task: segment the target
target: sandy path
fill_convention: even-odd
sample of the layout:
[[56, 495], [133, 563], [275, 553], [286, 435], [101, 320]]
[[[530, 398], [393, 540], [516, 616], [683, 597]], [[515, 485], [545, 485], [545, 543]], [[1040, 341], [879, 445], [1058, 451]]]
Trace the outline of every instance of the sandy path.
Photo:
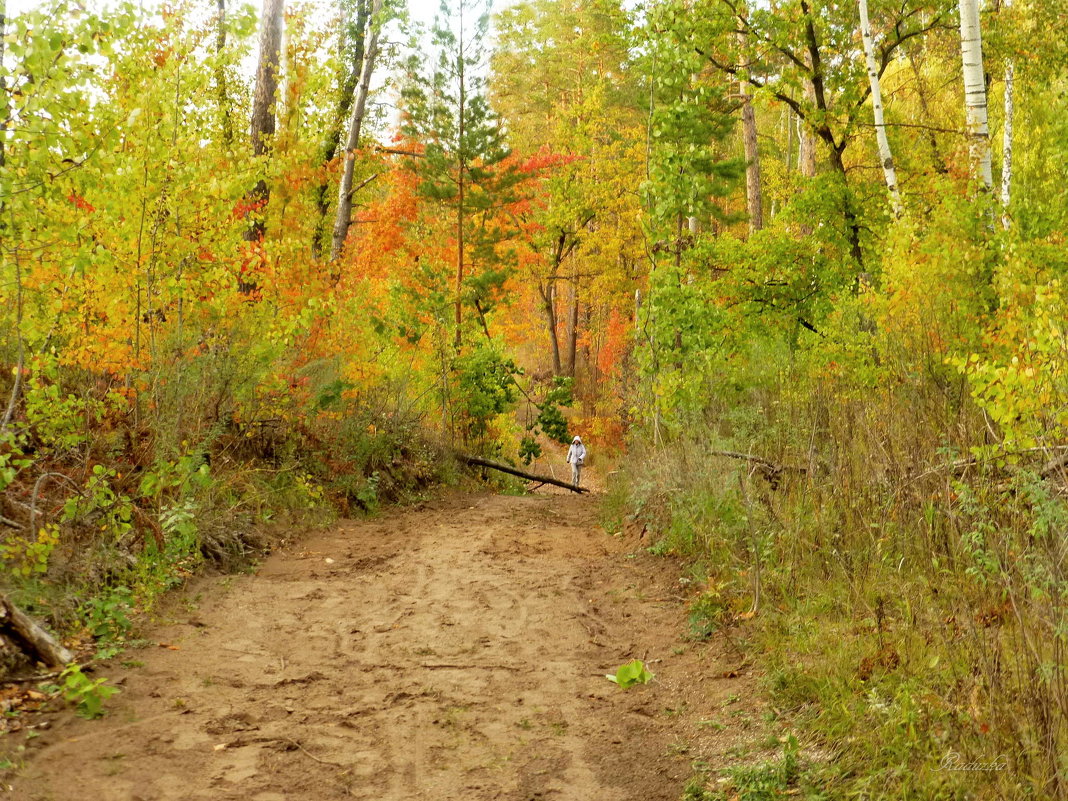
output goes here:
[[[528, 497], [468, 496], [438, 501], [370, 521], [349, 521], [269, 557], [255, 575], [205, 579], [172, 607], [170, 623], [151, 632], [152, 640], [178, 646], [131, 651], [119, 658], [144, 663], [110, 671], [123, 688], [105, 719], [88, 723], [66, 714], [29, 746], [31, 755], [7, 796], [34, 801], [236, 799], [256, 801], [351, 798], [391, 801], [478, 799], [604, 801], [677, 799], [695, 756], [717, 750], [715, 743], [695, 743], [695, 722], [741, 684], [710, 680], [732, 659], [713, 648], [678, 647], [682, 605], [673, 595], [672, 565], [648, 557], [628, 558], [627, 547], [596, 527], [594, 499], [552, 494]], [[659, 682], [623, 693], [602, 676], [635, 655], [652, 661]]]

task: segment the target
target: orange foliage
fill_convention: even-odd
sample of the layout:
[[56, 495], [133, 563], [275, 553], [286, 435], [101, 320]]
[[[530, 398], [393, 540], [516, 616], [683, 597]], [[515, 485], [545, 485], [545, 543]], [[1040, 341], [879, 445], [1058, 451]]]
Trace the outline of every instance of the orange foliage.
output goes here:
[[604, 334], [604, 341], [597, 355], [597, 365], [600, 372], [606, 376], [614, 376], [619, 367], [621, 358], [628, 345], [632, 326], [629, 320], [619, 313], [618, 309], [613, 308], [610, 312]]

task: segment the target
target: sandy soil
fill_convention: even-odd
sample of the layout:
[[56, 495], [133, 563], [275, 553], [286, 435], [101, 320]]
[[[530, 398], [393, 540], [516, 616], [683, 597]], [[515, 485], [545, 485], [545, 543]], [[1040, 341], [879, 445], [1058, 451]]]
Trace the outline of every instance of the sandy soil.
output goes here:
[[[646, 555], [636, 539], [608, 537], [596, 523], [596, 498], [541, 492], [525, 497], [458, 495], [366, 521], [347, 521], [275, 553], [250, 575], [202, 579], [189, 588], [148, 635], [158, 646], [126, 652], [104, 671], [123, 688], [103, 720], [85, 722], [64, 711], [19, 754], [22, 769], [4, 782], [1, 796], [31, 801], [328, 800], [350, 798], [384, 801], [506, 799], [510, 801], [677, 801], [697, 759], [716, 767], [739, 757], [768, 735], [750, 677], [725, 639], [698, 644], [684, 641], [686, 608], [675, 564]], [[631, 658], [644, 658], [657, 676], [652, 684], [623, 692], [603, 677]], [[10, 735], [0, 748], [10, 753], [17, 746]]]

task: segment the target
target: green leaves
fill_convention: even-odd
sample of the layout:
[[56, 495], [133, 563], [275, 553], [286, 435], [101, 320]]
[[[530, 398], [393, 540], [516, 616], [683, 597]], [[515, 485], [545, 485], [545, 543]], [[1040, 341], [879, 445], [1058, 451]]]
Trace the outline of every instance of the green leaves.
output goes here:
[[87, 719], [94, 719], [104, 716], [104, 703], [107, 699], [120, 692], [118, 688], [106, 685], [107, 679], [103, 677], [93, 680], [86, 676], [78, 664], [71, 664], [65, 668], [61, 675], [62, 685], [58, 689], [62, 692], [64, 699], [76, 706], [78, 714]]
[[505, 359], [494, 346], [481, 344], [468, 352], [456, 358], [454, 366], [459, 378], [460, 399], [465, 413], [465, 425], [469, 436], [480, 437], [486, 433], [489, 420], [506, 410], [517, 398], [515, 379], [520, 370], [511, 359]]
[[538, 414], [527, 426], [528, 435], [523, 438], [520, 445], [520, 456], [525, 464], [529, 464], [532, 459], [541, 455], [541, 448], [534, 438], [539, 432], [562, 444], [568, 444], [571, 438], [567, 421], [559, 407], [569, 407], [573, 402], [573, 379], [561, 376], [555, 376], [551, 387], [542, 400], [536, 403]]
[[648, 225], [660, 236], [667, 232], [678, 237], [677, 225], [681, 217], [696, 217], [701, 220], [720, 219], [724, 216], [718, 201], [735, 184], [743, 168], [738, 160], [724, 155], [719, 145], [731, 131], [734, 124], [724, 82], [710, 80], [696, 45], [720, 33], [720, 21], [714, 16], [695, 14], [672, 0], [654, 6], [647, 29], [648, 67], [655, 86], [650, 124], [651, 143], [649, 179], [644, 186], [646, 204], [652, 213]]
[[628, 689], [638, 684], [647, 684], [655, 675], [648, 670], [641, 660], [636, 659], [619, 667], [615, 674], [606, 674], [606, 678], [624, 689]]

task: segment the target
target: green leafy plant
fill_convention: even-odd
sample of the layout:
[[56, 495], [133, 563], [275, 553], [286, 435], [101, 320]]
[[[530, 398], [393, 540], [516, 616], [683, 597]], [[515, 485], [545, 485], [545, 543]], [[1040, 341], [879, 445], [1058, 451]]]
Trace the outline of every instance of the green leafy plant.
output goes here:
[[16, 478], [19, 472], [33, 464], [33, 460], [23, 453], [24, 438], [10, 432], [0, 432], [0, 490], [6, 489]]
[[106, 677], [91, 679], [82, 672], [81, 666], [73, 663], [66, 667], [60, 675], [61, 685], [49, 685], [41, 688], [53, 693], [60, 693], [67, 702], [75, 705], [78, 714], [87, 719], [95, 719], [103, 716], [105, 712], [103, 707], [106, 700], [119, 692], [118, 687], [108, 686]]
[[636, 659], [619, 667], [615, 674], [606, 674], [606, 678], [624, 689], [628, 689], [638, 684], [647, 684], [655, 675], [649, 671], [641, 660]]
[[467, 432], [470, 437], [477, 438], [485, 435], [490, 419], [506, 411], [517, 398], [515, 376], [521, 372], [514, 361], [506, 358], [492, 346], [481, 346], [455, 359], [455, 368], [458, 378], [458, 385]]
[[521, 441], [519, 454], [524, 464], [528, 464], [535, 458], [541, 456], [542, 448], [535, 438], [538, 434], [543, 434], [562, 444], [570, 443], [570, 433], [567, 421], [560, 409], [573, 405], [573, 378], [556, 376], [551, 387], [540, 402], [534, 403], [539, 413], [527, 426], [527, 433]]
[[14, 535], [0, 541], [0, 563], [6, 562], [13, 575], [27, 578], [35, 574], [43, 574], [47, 572], [51, 554], [59, 541], [59, 530], [53, 523], [40, 528], [36, 539], [29, 539], [24, 536]]
[[64, 523], [83, 521], [93, 521], [100, 531], [109, 535], [118, 541], [132, 530], [133, 503], [131, 499], [114, 488], [119, 475], [116, 470], [97, 463], [92, 469], [92, 473], [81, 495], [71, 497], [64, 503], [62, 518]]
[[96, 638], [108, 642], [112, 642], [123, 639], [132, 626], [129, 614], [132, 607], [132, 591], [126, 587], [115, 587], [109, 592], [94, 597], [83, 606], [83, 612], [89, 632]]

